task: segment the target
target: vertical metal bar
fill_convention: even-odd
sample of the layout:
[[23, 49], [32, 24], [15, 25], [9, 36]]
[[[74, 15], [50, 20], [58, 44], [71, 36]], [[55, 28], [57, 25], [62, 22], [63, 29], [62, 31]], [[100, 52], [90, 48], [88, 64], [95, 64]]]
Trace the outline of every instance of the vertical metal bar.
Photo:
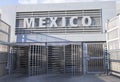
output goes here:
[[30, 76], [30, 62], [31, 56], [30, 58], [31, 54], [31, 46], [29, 44], [28, 56], [28, 76]]
[[80, 50], [81, 52], [80, 48], [81, 50], [80, 46], [81, 44], [78, 45], [78, 49], [79, 55], [78, 53], [79, 59], [78, 58], [79, 64], [79, 75], [81, 72], [81, 67], [80, 69], [81, 63], [81, 58], [80, 60], [81, 56], [80, 58], [81, 54]]
[[75, 50], [76, 48], [75, 52], [76, 50], [75, 57], [75, 76], [77, 72], [76, 72], [78, 68], [77, 64], [78, 65], [77, 63], [78, 57], [77, 47], [78, 49], [77, 45], [74, 46], [76, 47]]
[[101, 43], [101, 47], [102, 51], [101, 54], [102, 54], [101, 58], [102, 56], [101, 65], [103, 65], [101, 69], [104, 73], [105, 71], [105, 50], [106, 52], [104, 43]]
[[39, 70], [38, 61], [38, 56], [39, 58], [38, 53], [38, 45], [36, 45], [36, 65], [37, 69], [36, 67], [37, 71], [37, 76], [39, 71], [38, 68]]
[[[44, 46], [41, 46], [42, 50], [41, 59], [41, 70], [42, 68], [43, 66], [42, 61], [43, 63], [42, 58], [44, 54]], [[43, 71], [41, 71], [41, 72], [42, 72]]]
[[[100, 53], [101, 49], [100, 51], [101, 47], [101, 44], [97, 44], [98, 46], [98, 50], [99, 48], [97, 57], [101, 57], [101, 51]], [[100, 72], [101, 67], [100, 64], [101, 59], [98, 59], [98, 63], [97, 68]]]
[[36, 45], [34, 45], [34, 75], [36, 75]]
[[87, 58], [86, 60], [87, 49], [85, 48], [87, 48], [87, 44], [85, 43], [83, 43], [83, 58], [82, 56], [83, 60], [83, 70], [84, 76], [86, 74], [87, 70], [86, 66], [87, 66], [86, 62]]
[[72, 75], [75, 75], [75, 61], [76, 49], [76, 45], [74, 43], [74, 56], [73, 54], [74, 58], [74, 74]]
[[[92, 44], [94, 48], [93, 50], [92, 48], [93, 53], [93, 57], [95, 57], [96, 56], [98, 52], [96, 52], [97, 45], [95, 44], [97, 43], [92, 43]], [[95, 72], [96, 68], [97, 61], [94, 60], [96, 59], [93, 59], [92, 66], [91, 70], [92, 69], [93, 69], [92, 72]]]
[[[79, 45], [77, 45], [77, 65], [78, 67], [77, 67], [77, 71], [78, 71], [77, 73], [80, 74], [80, 51], [79, 50], [80, 48], [79, 48]], [[79, 71], [78, 70], [79, 70]]]
[[32, 76], [33, 68], [33, 53], [34, 49], [33, 51], [34, 46], [32, 45], [31, 44], [32, 48], [32, 53], [31, 58], [32, 56], [31, 61], [31, 74]]
[[38, 72], [38, 76], [40, 73], [40, 45], [38, 45], [38, 62], [37, 60], [38, 64], [38, 70], [39, 68]]
[[73, 58], [73, 76], [74, 74], [74, 43], [73, 46], [73, 56], [72, 54]]
[[41, 69], [40, 62], [40, 45], [38, 45], [38, 63], [39, 69], [38, 74], [40, 74], [40, 67]]
[[39, 69], [38, 74], [40, 74], [40, 45], [38, 45], [38, 63]]
[[35, 68], [36, 72], [35, 70], [36, 74], [37, 76], [37, 70], [38, 72], [37, 67], [37, 45], [35, 45]]
[[80, 60], [79, 58], [80, 64], [80, 74], [82, 74], [82, 70], [81, 72], [82, 68], [81, 69], [82, 64], [81, 53], [82, 52], [81, 47], [82, 43], [81, 42], [79, 46], [79, 50], [80, 58], [79, 56]]
[[39, 53], [38, 57], [39, 55], [38, 60], [39, 60], [38, 63], [39, 67], [39, 71], [38, 74], [40, 74], [40, 66], [41, 68], [40, 63], [40, 45], [38, 45], [38, 55]]
[[75, 52], [76, 50], [75, 55], [75, 76], [77, 72], [76, 72], [78, 68], [78, 67], [77, 64], [78, 66], [77, 62], [78, 58], [78, 54], [77, 50], [78, 48], [76, 44], [75, 47]]
[[42, 50], [42, 46], [40, 46], [40, 70], [41, 68], [41, 60]]
[[30, 62], [31, 60], [30, 64], [31, 62], [30, 69], [30, 75], [32, 75], [32, 63], [33, 55], [32, 57], [33, 50], [33, 46], [31, 44], [31, 57]]
[[47, 42], [46, 44], [47, 44], [46, 54], [47, 58], [46, 56], [47, 60], [46, 58], [47, 70], [47, 75], [48, 73], [48, 55], [49, 51], [48, 53], [49, 49], [48, 51], [49, 47]]
[[[43, 50], [44, 46], [41, 46], [41, 50], [40, 61], [40, 65], [42, 70], [42, 56], [44, 53], [44, 48]], [[41, 72], [40, 71], [40, 73], [41, 73]]]
[[[95, 57], [96, 54], [98, 53], [96, 52], [96, 44], [93, 43], [91, 43], [92, 44], [93, 48], [92, 48], [92, 51], [93, 51], [93, 57]], [[97, 63], [97, 61], [95, 62], [95, 59], [92, 60], [92, 68], [91, 68], [93, 73], [94, 72], [96, 68], [96, 66], [93, 65]], [[96, 54], [95, 53], [96, 53]]]
[[65, 73], [65, 57], [66, 53], [65, 55], [66, 51], [65, 46], [67, 45], [64, 45], [63, 48], [64, 60], [64, 69], [63, 67], [64, 71], [64, 75]]
[[103, 57], [102, 55], [103, 59], [103, 64], [102, 62], [103, 65], [103, 67], [102, 72], [103, 70], [106, 74], [107, 71], [106, 70], [107, 65], [106, 67], [106, 57], [107, 59], [106, 54], [106, 45], [104, 43], [100, 45], [102, 45], [102, 51]]
[[[101, 51], [100, 53], [101, 49], [100, 51], [101, 47], [101, 44], [100, 43], [96, 44], [98, 45], [98, 50], [99, 48], [97, 57], [101, 57]], [[101, 64], [100, 66], [101, 59], [98, 59], [98, 63], [97, 67], [98, 66], [97, 68], [100, 72], [101, 70]]]
[[[93, 43], [94, 48], [93, 52], [94, 50], [93, 57], [97, 57], [95, 56], [99, 53], [97, 51], [96, 53], [97, 46], [96, 42], [94, 45]], [[94, 63], [96, 61], [95, 65], [93, 62], [94, 66], [92, 67], [93, 69], [93, 71], [94, 73], [97, 67], [96, 65], [98, 64], [98, 60], [97, 62], [96, 59], [93, 59]]]
[[37, 63], [38, 57], [38, 45], [36, 45], [36, 50], [35, 48], [36, 52], [36, 75], [38, 75], [38, 64], [37, 66], [38, 61]]
[[38, 68], [39, 72], [38, 70], [38, 75], [40, 75], [40, 45], [38, 45], [38, 62], [37, 60], [38, 64], [39, 70]]
[[40, 73], [40, 49], [39, 51], [40, 45], [38, 45], [38, 50], [37, 48], [38, 54], [38, 62], [37, 60], [38, 64], [38, 76]]
[[33, 48], [32, 59], [32, 76], [33, 74], [34, 69], [33, 71], [34, 67], [33, 69], [34, 63], [34, 46], [33, 44]]
[[[97, 62], [98, 63], [94, 65], [96, 65], [96, 70], [99, 71], [99, 59], [95, 59]], [[99, 45], [100, 44], [96, 43], [96, 49], [99, 49]], [[95, 52], [97, 52], [97, 55], [94, 57], [98, 57], [99, 55], [99, 50]]]
[[34, 75], [36, 75], [36, 45], [34, 45]]
[[36, 50], [36, 45], [34, 45], [34, 75], [36, 75], [36, 51], [35, 48]]
[[[42, 67], [42, 58], [43, 50], [43, 46], [41, 44], [40, 49], [40, 70]], [[40, 72], [41, 74], [41, 71]]]
[[33, 68], [33, 53], [34, 49], [33, 51], [34, 46], [32, 44], [31, 47], [32, 45], [32, 49], [31, 58], [32, 56], [31, 61], [31, 74], [32, 76]]
[[30, 77], [31, 73], [31, 60], [32, 56], [31, 58], [31, 52], [32, 48], [30, 44], [29, 47], [30, 45], [29, 52], [28, 57], [29, 55], [28, 62], [29, 60], [28, 64], [29, 62], [28, 66], [29, 72], [28, 72]]
[[72, 76], [74, 73], [74, 55], [73, 57], [74, 53], [74, 44], [72, 44]]
[[[78, 75], [80, 72], [80, 56], [79, 45], [76, 46], [78, 46], [77, 51], [77, 57], [78, 55], [77, 60], [77, 67], [78, 65], [77, 69], [78, 73], [77, 71]], [[78, 70], [79, 70], [79, 71], [78, 72]]]
[[[95, 64], [96, 69], [94, 70], [98, 72], [99, 70], [98, 71], [99, 63], [99, 59], [94, 58], [96, 59], [94, 60], [98, 62]], [[98, 47], [99, 49], [99, 44], [97, 42], [96, 44], [96, 55], [93, 57], [97, 57], [98, 53], [99, 55], [99, 50], [97, 52]]]
[[35, 71], [36, 67], [35, 64], [36, 66], [36, 62], [34, 61], [36, 61], [35, 56], [35, 44], [34, 46], [34, 58], [33, 62], [34, 60], [33, 71], [33, 75], [36, 75], [36, 69]]
[[74, 72], [75, 70], [74, 75], [76, 75], [76, 62], [77, 50], [77, 45], [75, 43], [75, 56], [74, 54], [75, 58], [75, 61]]
[[76, 60], [76, 45], [74, 43], [74, 74], [75, 76], [75, 72]]
[[75, 50], [74, 49], [75, 47], [73, 43], [73, 77], [74, 75], [74, 56]]
[[[98, 46], [99, 52], [97, 57], [101, 57], [101, 44], [99, 42]], [[98, 68], [97, 68], [100, 72], [101, 70], [101, 66], [100, 62], [101, 64], [101, 59], [99, 59], [98, 62]]]
[[71, 71], [73, 75], [73, 44], [71, 44]]
[[77, 45], [76, 44], [74, 45], [75, 49], [74, 52], [75, 50], [74, 57], [74, 77], [76, 74], [76, 62], [77, 50], [76, 52], [77, 48]]
[[[44, 51], [45, 47], [44, 49], [45, 46], [41, 46], [42, 50], [41, 59], [41, 71], [43, 67], [43, 60], [42, 60], [44, 53], [45, 55], [45, 49]], [[40, 72], [43, 73], [43, 71]]]
[[77, 43], [77, 70], [78, 72], [76, 73], [80, 74], [80, 54], [79, 49], [79, 45]]
[[39, 70], [38, 61], [38, 56], [39, 58], [38, 53], [38, 45], [36, 45], [36, 62], [37, 72], [37, 76], [39, 71], [38, 68]]

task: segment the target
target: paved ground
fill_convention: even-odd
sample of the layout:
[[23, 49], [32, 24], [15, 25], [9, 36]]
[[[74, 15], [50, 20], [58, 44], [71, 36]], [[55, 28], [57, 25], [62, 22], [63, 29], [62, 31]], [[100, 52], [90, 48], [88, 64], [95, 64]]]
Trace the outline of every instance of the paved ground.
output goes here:
[[34, 76], [28, 77], [24, 76], [24, 77], [20, 75], [13, 75], [11, 76], [5, 76], [0, 78], [0, 82], [120, 82], [120, 78], [115, 77], [113, 76], [99, 75], [90, 75], [76, 76], [73, 77], [60, 75], [48, 75]]

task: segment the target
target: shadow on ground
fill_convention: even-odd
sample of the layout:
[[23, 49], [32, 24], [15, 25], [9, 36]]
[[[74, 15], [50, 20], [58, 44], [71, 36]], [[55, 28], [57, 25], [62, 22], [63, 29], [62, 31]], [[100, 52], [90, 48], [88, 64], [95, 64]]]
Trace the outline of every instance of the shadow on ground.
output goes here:
[[47, 75], [33, 76], [27, 77], [29, 76], [17, 75], [11, 75], [5, 76], [0, 78], [0, 82], [120, 82], [120, 78], [116, 78], [118, 77], [103, 75], [104, 74], [100, 75], [89, 75], [75, 76], [61, 75]]

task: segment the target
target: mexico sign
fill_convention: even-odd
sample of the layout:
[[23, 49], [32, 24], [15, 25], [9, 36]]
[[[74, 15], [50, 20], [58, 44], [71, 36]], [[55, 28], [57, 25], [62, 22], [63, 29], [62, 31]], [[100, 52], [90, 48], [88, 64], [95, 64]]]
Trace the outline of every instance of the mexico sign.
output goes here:
[[[92, 18], [89, 16], [84, 16], [80, 17], [76, 16], [72, 16], [72, 17], [67, 18], [69, 17], [47, 17], [33, 18], [35, 17], [29, 18], [24, 18], [24, 23], [23, 21], [24, 27], [25, 28], [35, 28], [36, 26], [36, 18], [37, 20], [37, 24], [38, 26], [36, 27], [65, 27], [69, 24], [70, 27], [76, 27], [80, 25], [78, 24], [81, 23], [82, 26], [91, 26], [92, 22]], [[79, 22], [78, 21], [79, 19], [81, 21]]]

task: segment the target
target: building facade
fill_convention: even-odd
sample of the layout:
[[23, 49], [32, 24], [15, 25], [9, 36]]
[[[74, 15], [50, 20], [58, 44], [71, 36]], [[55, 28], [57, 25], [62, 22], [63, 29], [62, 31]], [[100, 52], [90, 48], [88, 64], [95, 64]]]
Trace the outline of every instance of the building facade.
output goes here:
[[[37, 75], [47, 73], [59, 73], [76, 75], [90, 73], [104, 73], [106, 69], [105, 56], [105, 44], [106, 40], [105, 29], [105, 25], [104, 23], [109, 19], [115, 16], [115, 2], [89, 2], [87, 3], [71, 3], [53, 4], [49, 4], [23, 5], [15, 6], [7, 8], [2, 8], [1, 7], [3, 16], [0, 18], [2, 18], [10, 24], [12, 28], [11, 41], [12, 42], [16, 42], [12, 44], [11, 52], [13, 57], [13, 59], [9, 65], [9, 67], [13, 67], [8, 71], [13, 72], [20, 72], [25, 73], [31, 75]], [[9, 15], [7, 14], [10, 10], [13, 11]]]
[[107, 24], [107, 40], [108, 52], [110, 55], [110, 69], [111, 73], [115, 75], [120, 76], [120, 53], [119, 55], [120, 51], [119, 48], [120, 50], [120, 33], [119, 35], [120, 31], [120, 15], [119, 15], [117, 16], [116, 16], [108, 21]]
[[10, 26], [6, 23], [0, 19], [0, 76], [2, 76], [6, 74], [7, 74], [6, 68], [7, 66], [7, 61], [9, 50], [9, 45], [8, 45], [10, 41]]

